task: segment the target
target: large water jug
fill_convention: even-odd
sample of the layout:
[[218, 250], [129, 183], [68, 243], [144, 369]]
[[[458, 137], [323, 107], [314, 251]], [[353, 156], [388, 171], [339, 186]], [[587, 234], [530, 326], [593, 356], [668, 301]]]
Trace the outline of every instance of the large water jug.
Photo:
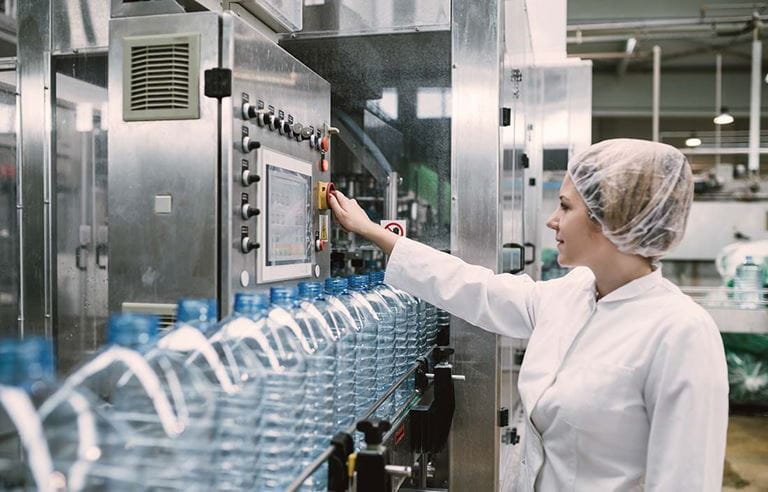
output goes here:
[[16, 386], [15, 341], [0, 341], [0, 430], [4, 438], [0, 441], [0, 490], [52, 492], [60, 488], [64, 482], [61, 472], [55, 472], [41, 423], [27, 392]]
[[367, 280], [364, 275], [347, 277], [348, 289], [338, 296], [350, 313], [360, 331], [357, 335], [358, 342], [356, 354], [357, 358], [355, 382], [355, 417], [360, 418], [377, 401], [377, 353], [378, 317], [373, 308], [365, 297], [364, 292], [366, 288]]
[[[124, 468], [140, 479], [143, 487], [170, 490], [210, 490], [211, 478], [206, 467], [210, 461], [210, 450], [207, 464], [202, 458], [207, 454], [200, 450], [210, 445], [213, 437], [205, 425], [198, 425], [199, 420], [206, 422], [213, 417], [215, 410], [215, 395], [205, 375], [195, 367], [187, 365], [181, 354], [157, 346], [157, 319], [152, 316], [123, 314], [111, 316], [109, 322], [108, 345], [68, 377], [58, 394], [67, 395], [67, 389], [89, 388], [98, 396], [113, 425], [127, 429], [130, 435], [127, 445], [131, 452], [118, 455]], [[52, 396], [45, 404], [55, 408], [58, 403]]]
[[[369, 277], [374, 290], [384, 299], [395, 313], [394, 365], [395, 369], [393, 380], [396, 381], [400, 379], [416, 360], [416, 343], [417, 303], [414, 298], [402, 291], [396, 290], [383, 283], [385, 275], [383, 271], [370, 272]], [[401, 408], [412, 393], [414, 379], [410, 378], [395, 392], [395, 406], [396, 410]]]
[[346, 430], [354, 423], [356, 414], [355, 396], [356, 392], [356, 369], [358, 345], [358, 334], [360, 329], [352, 315], [343, 302], [339, 297], [347, 290], [347, 279], [339, 277], [330, 277], [325, 280], [325, 293], [324, 302], [316, 302], [328, 324], [338, 333], [337, 352], [337, 369], [336, 384], [334, 392], [334, 424], [337, 431]]
[[748, 255], [742, 264], [738, 265], [736, 269], [735, 284], [735, 289], [736, 299], [739, 303], [740, 307], [751, 309], [759, 307], [762, 301], [763, 275], [761, 267], [753, 262], [753, 257]]
[[[338, 360], [338, 341], [341, 334], [337, 326], [330, 325], [322, 314], [328, 308], [323, 295], [322, 283], [317, 282], [302, 282], [298, 284], [299, 308], [294, 312], [294, 316], [304, 335], [316, 349], [314, 355], [307, 358], [307, 395], [308, 407], [307, 418], [309, 439], [305, 444], [305, 459], [304, 466], [308, 465], [331, 444], [331, 439], [335, 431], [334, 394], [336, 383]], [[304, 485], [306, 489], [321, 492], [327, 491], [327, 470], [322, 466]]]
[[[243, 341], [238, 333], [253, 324], [251, 318], [255, 311], [255, 295], [248, 293], [236, 293], [232, 314], [221, 322], [217, 330], [209, 337], [209, 341], [225, 368], [236, 390], [232, 392], [220, 392], [218, 402], [217, 453], [215, 460], [215, 480], [217, 491], [242, 490], [250, 487], [255, 483], [258, 453], [258, 427], [260, 423], [264, 368], [251, 347], [252, 340]], [[199, 351], [193, 357], [203, 357]], [[206, 327], [205, 332], [210, 332], [214, 329]]]
[[276, 289], [271, 292], [271, 304], [264, 323], [259, 323], [257, 328], [266, 341], [268, 350], [258, 354], [266, 368], [260, 436], [259, 489], [264, 490], [284, 490], [302, 469], [302, 460], [305, 440], [306, 398], [306, 354], [313, 352], [290, 312], [295, 303], [295, 297], [292, 289]]
[[27, 491], [37, 490], [51, 492], [66, 484], [64, 474], [55, 470], [49, 451], [41, 422], [29, 394], [24, 388], [24, 382], [18, 371], [18, 340], [0, 340], [0, 433], [4, 436], [0, 440], [0, 490]]
[[[377, 399], [381, 398], [397, 380], [397, 368], [395, 361], [396, 327], [398, 322], [404, 327], [404, 308], [395, 295], [391, 295], [389, 299], [382, 295], [382, 289], [378, 289], [371, 283], [369, 275], [362, 275], [361, 283], [363, 287], [362, 292], [378, 317], [377, 348]], [[395, 398], [392, 394], [378, 410], [377, 415], [383, 418], [390, 419], [394, 416], [395, 408]], [[376, 281], [380, 281], [378, 273], [373, 275]]]

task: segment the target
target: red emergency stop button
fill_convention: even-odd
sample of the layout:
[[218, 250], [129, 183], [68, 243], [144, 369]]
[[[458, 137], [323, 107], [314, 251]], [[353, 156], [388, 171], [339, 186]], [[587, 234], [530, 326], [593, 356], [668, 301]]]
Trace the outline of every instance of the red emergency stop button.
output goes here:
[[321, 151], [325, 153], [329, 152], [330, 148], [330, 140], [329, 136], [326, 135], [321, 139], [320, 146]]
[[324, 251], [327, 243], [327, 240], [317, 239], [315, 241], [315, 249], [317, 252]]

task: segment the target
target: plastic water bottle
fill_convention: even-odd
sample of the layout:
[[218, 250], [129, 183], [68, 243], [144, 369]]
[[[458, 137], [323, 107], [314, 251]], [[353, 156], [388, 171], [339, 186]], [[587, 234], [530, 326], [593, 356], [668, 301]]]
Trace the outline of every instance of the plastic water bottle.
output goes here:
[[437, 334], [437, 308], [433, 305], [429, 303], [424, 302], [426, 313], [425, 311], [426, 321], [425, 319], [426, 327], [426, 349], [433, 345], [434, 345]]
[[[105, 392], [102, 397], [111, 407], [110, 417], [113, 423], [131, 428], [130, 453], [125, 459], [133, 460], [145, 487], [175, 490], [204, 490], [212, 487], [211, 465], [213, 458], [214, 430], [212, 424], [216, 414], [216, 392], [206, 375], [197, 367], [186, 363], [186, 359], [202, 335], [193, 328], [179, 332], [176, 328], [157, 341], [157, 320], [154, 316], [131, 315], [112, 315], [109, 322], [109, 341], [111, 345], [66, 380], [74, 385], [82, 383]], [[188, 332], [198, 335], [175, 345], [182, 337], [178, 334]]]
[[261, 429], [267, 379], [282, 368], [278, 354], [274, 352], [269, 340], [264, 334], [265, 316], [270, 304], [269, 297], [263, 294], [247, 293], [236, 293], [233, 314], [222, 322], [221, 327], [210, 339], [215, 348], [228, 360], [233, 379], [242, 385], [242, 391], [232, 397], [233, 402], [224, 404], [229, 409], [220, 420], [220, 432], [222, 449], [229, 449], [231, 459], [224, 462], [228, 468], [219, 472], [217, 490], [239, 490], [251, 488], [259, 482], [261, 451]]
[[[300, 309], [295, 312], [295, 318], [305, 336], [311, 338], [311, 344], [316, 346], [316, 352], [313, 357], [308, 357], [307, 397], [309, 405], [308, 420], [310, 427], [311, 445], [307, 450], [304, 466], [308, 465], [329, 446], [335, 430], [335, 417], [334, 408], [338, 358], [338, 341], [341, 333], [336, 326], [330, 326], [322, 312], [327, 311], [327, 305], [323, 297], [323, 285], [318, 282], [300, 282], [298, 286]], [[322, 467], [303, 484], [311, 490], [322, 492], [327, 491], [327, 467]]]
[[367, 285], [367, 277], [360, 275], [348, 277], [348, 290], [342, 293], [339, 297], [346, 306], [359, 328], [358, 339], [355, 406], [356, 404], [356, 418], [360, 418], [377, 400], [378, 389], [377, 385], [378, 325], [379, 320], [377, 314], [364, 295]]
[[[406, 317], [407, 323], [405, 349], [405, 368], [403, 372], [413, 364], [422, 355], [419, 351], [419, 339], [418, 335], [419, 331], [419, 301], [413, 296], [404, 291], [394, 288], [391, 286], [386, 286], [395, 293], [406, 307]], [[397, 393], [397, 406], [401, 407], [411, 398], [415, 391], [415, 378], [409, 378], [400, 389], [402, 390]]]
[[240, 335], [242, 331], [252, 328], [253, 322], [250, 317], [267, 307], [268, 301], [263, 297], [248, 293], [236, 293], [232, 315], [221, 321], [218, 331], [209, 337], [209, 341], [223, 363], [237, 391], [233, 393], [222, 392], [219, 396], [219, 414], [216, 440], [219, 444], [215, 461], [216, 476], [215, 481], [217, 490], [242, 490], [251, 487], [256, 479], [255, 470], [257, 466], [258, 450], [258, 426], [260, 422], [262, 391], [264, 368], [252, 349], [250, 340], [244, 342]]
[[428, 338], [429, 334], [429, 324], [427, 303], [420, 298], [416, 298], [418, 304], [417, 323], [418, 328], [417, 331], [418, 335], [417, 340], [417, 348], [418, 356], [423, 356], [426, 352], [429, 346]]
[[[402, 373], [406, 355], [406, 308], [395, 293], [383, 284], [384, 276], [384, 271], [378, 271], [368, 274], [369, 288], [366, 292], [366, 298], [375, 310], [379, 319], [377, 370], [378, 376], [378, 392], [379, 398], [397, 381]], [[382, 417], [392, 419], [397, 411], [396, 398], [393, 394], [385, 403], [379, 412]]]
[[55, 470], [44, 433], [43, 427], [29, 394], [24, 388], [25, 378], [19, 374], [18, 353], [18, 340], [0, 340], [0, 430], [3, 435], [0, 445], [0, 490], [37, 490], [49, 492], [67, 484], [62, 473]]
[[[394, 364], [395, 368], [394, 381], [399, 380], [416, 360], [415, 345], [412, 341], [416, 333], [416, 324], [417, 304], [414, 298], [403, 292], [394, 289], [384, 283], [384, 271], [377, 271], [369, 274], [374, 290], [385, 299], [395, 313]], [[413, 391], [408, 388], [414, 384], [412, 380], [404, 382], [395, 394], [395, 408], [400, 409]]]
[[0, 444], [0, 490], [33, 490], [52, 492], [61, 484], [52, 483], [58, 478], [60, 483], [61, 474], [55, 472], [43, 430], [42, 424], [26, 391], [16, 386], [19, 382], [16, 357], [17, 345], [16, 340], [0, 340], [0, 430], [4, 436]]
[[278, 289], [270, 291], [272, 304], [266, 315], [266, 322], [258, 326], [268, 345], [268, 350], [258, 354], [266, 368], [260, 432], [260, 454], [258, 487], [262, 490], [284, 490], [301, 470], [304, 437], [306, 376], [306, 353], [312, 352], [290, 312], [295, 300], [292, 289]]
[[42, 338], [32, 338], [19, 342], [16, 347], [14, 359], [16, 384], [29, 394], [31, 404], [39, 409], [37, 415], [54, 470], [49, 486], [75, 491], [86, 489], [127, 489], [139, 487], [138, 478], [130, 462], [120, 463], [119, 457], [125, 456], [128, 433], [113, 426], [99, 410], [94, 396], [84, 388], [61, 387], [55, 380], [53, 366], [53, 352], [51, 344]]
[[332, 277], [325, 280], [325, 296], [322, 303], [315, 301], [329, 326], [338, 333], [337, 352], [337, 367], [336, 384], [334, 392], [334, 426], [336, 431], [346, 430], [353, 424], [356, 414], [355, 396], [356, 392], [356, 367], [358, 344], [358, 334], [360, 329], [352, 315], [344, 303], [339, 297], [347, 290], [347, 279], [338, 277]]
[[736, 271], [735, 284], [736, 298], [742, 308], [754, 309], [759, 307], [762, 302], [763, 276], [761, 267], [753, 262], [753, 257], [748, 255], [745, 259], [743, 263], [736, 267]]

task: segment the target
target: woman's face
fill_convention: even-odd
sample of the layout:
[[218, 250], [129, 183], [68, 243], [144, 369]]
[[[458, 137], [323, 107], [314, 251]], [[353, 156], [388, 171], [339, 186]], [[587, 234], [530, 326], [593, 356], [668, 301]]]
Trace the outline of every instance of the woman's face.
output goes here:
[[558, 251], [558, 262], [563, 266], [589, 266], [598, 262], [606, 247], [610, 247], [610, 242], [601, 232], [600, 225], [589, 218], [588, 209], [574, 186], [570, 176], [566, 175], [560, 190], [560, 205], [549, 218], [546, 226], [555, 231]]

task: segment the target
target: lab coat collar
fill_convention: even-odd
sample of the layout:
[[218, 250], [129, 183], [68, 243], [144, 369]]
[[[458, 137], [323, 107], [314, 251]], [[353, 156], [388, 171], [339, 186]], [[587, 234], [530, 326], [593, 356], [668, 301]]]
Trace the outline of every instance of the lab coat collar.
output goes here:
[[[613, 291], [604, 297], [596, 301], [601, 304], [611, 302], [624, 301], [641, 295], [659, 283], [662, 279], [661, 268], [657, 268], [650, 273], [644, 276], [638, 278], [628, 283]], [[596, 296], [596, 289], [593, 279], [592, 289]]]

